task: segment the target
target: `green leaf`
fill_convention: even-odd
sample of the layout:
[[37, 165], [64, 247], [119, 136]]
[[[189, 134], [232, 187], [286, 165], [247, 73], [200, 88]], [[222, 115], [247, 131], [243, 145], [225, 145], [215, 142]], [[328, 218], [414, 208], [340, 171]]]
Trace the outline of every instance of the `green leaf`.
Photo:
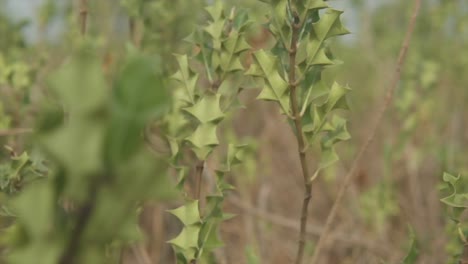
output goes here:
[[333, 117], [329, 127], [324, 128], [325, 131], [326, 129], [326, 133], [322, 138], [322, 145], [325, 146], [331, 146], [338, 142], [347, 140], [351, 138], [346, 126], [346, 119], [340, 117], [335, 115]]
[[129, 58], [119, 75], [112, 90], [115, 110], [117, 114], [121, 114], [120, 118], [126, 118], [140, 121], [143, 125], [150, 119], [165, 112], [169, 102], [168, 93], [165, 85], [158, 65], [156, 65], [150, 60], [142, 55], [134, 55]]
[[403, 264], [413, 264], [417, 263], [418, 255], [419, 257], [419, 249], [418, 242], [414, 231], [410, 226], [410, 244], [407, 255], [405, 257], [402, 261]]
[[349, 108], [345, 96], [350, 90], [348, 87], [342, 86], [335, 82], [332, 86], [326, 102], [321, 107], [324, 113], [328, 113], [333, 110], [336, 109], [341, 109], [348, 110]]
[[201, 244], [199, 256], [201, 257], [202, 256], [204, 252], [209, 252], [217, 248], [222, 247], [225, 245], [224, 244], [220, 238], [219, 233], [219, 223], [215, 223], [211, 222], [212, 223], [206, 223], [202, 226], [200, 234], [200, 238], [202, 239]]
[[344, 12], [332, 9], [327, 9], [327, 11], [321, 16], [320, 20], [312, 25], [314, 31], [310, 33], [308, 39], [306, 38], [303, 42], [308, 41], [302, 45], [307, 45], [307, 65], [324, 65], [333, 64], [333, 62], [326, 53], [324, 45], [325, 40], [334, 36], [347, 34], [350, 32], [341, 24], [340, 15]]
[[[82, 191], [87, 188], [87, 180], [101, 171], [103, 167], [103, 150], [105, 131], [104, 123], [97, 123], [96, 121], [80, 120], [74, 120], [71, 116], [69, 124], [39, 137], [40, 141], [51, 158], [54, 161], [60, 166], [64, 168], [65, 172], [69, 174], [65, 188], [70, 197], [74, 199], [81, 200], [85, 199], [86, 193]], [[79, 160], [79, 166], [76, 165]]]
[[201, 223], [201, 217], [200, 219], [198, 200], [194, 200], [194, 201], [188, 203], [178, 208], [172, 210], [168, 210], [171, 214], [175, 215], [185, 226], [193, 225], [194, 224]]
[[183, 228], [180, 234], [175, 238], [168, 241], [170, 243], [174, 245], [183, 250], [183, 252], [185, 256], [188, 260], [194, 259], [196, 253], [195, 253], [198, 248], [198, 239], [200, 231], [200, 226], [196, 225], [190, 225], [192, 226], [187, 226]]
[[[53, 230], [54, 204], [54, 196], [52, 190], [47, 182], [39, 182], [30, 185], [21, 192], [18, 197], [14, 199], [12, 204], [13, 210], [17, 216], [18, 221], [22, 224], [28, 234], [35, 240], [41, 240], [46, 238], [47, 234]], [[32, 201], [35, 206], [30, 206]]]
[[194, 145], [194, 150], [198, 157], [202, 160], [204, 160], [208, 154], [212, 151], [213, 148], [219, 144], [217, 136], [217, 125], [212, 123], [205, 123], [199, 125], [195, 131], [190, 136], [185, 139], [190, 142]]
[[460, 174], [456, 177], [448, 173], [444, 172], [443, 177], [444, 182], [446, 182], [449, 186], [452, 191], [452, 194], [446, 197], [441, 199], [442, 202], [451, 207], [458, 208], [464, 208], [464, 209], [468, 208], [468, 193], [459, 193], [457, 188], [457, 184], [458, 184], [461, 177]]
[[169, 241], [175, 248], [176, 252], [181, 255], [177, 258], [181, 258], [182, 262], [184, 263], [196, 258], [197, 253], [199, 248], [199, 240], [202, 223], [199, 212], [198, 205], [198, 200], [195, 200], [173, 210], [169, 210], [169, 212], [177, 217], [184, 225], [184, 227], [179, 235], [175, 238]]
[[208, 13], [210, 14], [211, 18], [215, 21], [219, 19], [223, 16], [223, 9], [224, 11], [223, 1], [215, 0], [213, 4], [205, 8]]
[[242, 154], [246, 145], [240, 145], [228, 144], [226, 159], [223, 163], [222, 166], [221, 171], [225, 172], [229, 172], [231, 170], [231, 166], [241, 163], [242, 159]]
[[210, 122], [217, 122], [223, 118], [224, 114], [220, 108], [220, 101], [221, 95], [218, 94], [214, 95], [206, 95], [194, 105], [190, 107], [183, 109], [198, 119], [202, 124]]
[[224, 27], [225, 20], [216, 20], [215, 21], [211, 23], [203, 29], [213, 38], [213, 45], [214, 49], [219, 50], [221, 47], [221, 39]]
[[181, 94], [181, 99], [189, 103], [193, 104], [195, 99], [195, 89], [197, 84], [198, 78], [198, 74], [196, 74], [190, 69], [187, 55], [175, 55], [179, 66], [179, 70], [171, 77], [177, 81], [182, 85], [178, 87], [183, 89], [186, 93]]
[[290, 115], [289, 95], [288, 84], [281, 76], [278, 71], [278, 65], [276, 57], [272, 54], [263, 50], [260, 50], [254, 53], [255, 62], [257, 66], [250, 69], [246, 74], [257, 76], [261, 75], [265, 80], [265, 86], [257, 98], [259, 99], [275, 101], [280, 104], [280, 106], [284, 113]]
[[166, 110], [170, 101], [162, 76], [156, 72], [159, 70], [147, 59], [138, 55], [134, 55], [129, 58], [127, 62], [115, 83], [113, 91], [113, 98], [112, 119], [106, 140], [106, 148], [108, 159], [115, 163], [119, 163], [130, 157], [142, 146], [143, 142], [142, 132], [144, 128], [151, 119], [161, 116]]
[[321, 16], [319, 21], [313, 24], [314, 31], [316, 36], [320, 40], [324, 40], [334, 36], [341, 35], [349, 34], [350, 33], [342, 24], [340, 20], [340, 15], [344, 12], [339, 10], [331, 9], [327, 9], [325, 13]]
[[[89, 54], [84, 53], [75, 55], [67, 62], [59, 68], [59, 70], [51, 75], [50, 82], [51, 89], [57, 94], [66, 111], [69, 111], [71, 115], [78, 115], [89, 114], [98, 110], [104, 103], [108, 95], [104, 78], [100, 62], [96, 57], [93, 57]], [[76, 99], [80, 97], [80, 101]]]

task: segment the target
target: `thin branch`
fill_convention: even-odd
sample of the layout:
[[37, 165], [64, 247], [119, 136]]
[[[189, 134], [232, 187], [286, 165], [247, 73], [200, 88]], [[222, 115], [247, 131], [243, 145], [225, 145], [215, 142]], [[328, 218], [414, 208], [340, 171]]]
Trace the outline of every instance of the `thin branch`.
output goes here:
[[79, 12], [80, 16], [80, 31], [82, 36], [84, 36], [86, 34], [87, 20], [88, 11], [87, 4], [87, 0], [80, 0], [80, 8]]
[[301, 212], [299, 238], [298, 245], [298, 249], [295, 261], [296, 264], [301, 264], [303, 259], [305, 244], [305, 239], [307, 228], [308, 207], [311, 197], [311, 182], [309, 178], [309, 172], [306, 157], [305, 149], [306, 149], [304, 137], [302, 130], [302, 120], [298, 103], [296, 89], [298, 84], [296, 80], [296, 59], [298, 40], [301, 27], [301, 22], [299, 16], [296, 11], [293, 11], [294, 20], [292, 26], [292, 34], [289, 52], [289, 70], [288, 75], [290, 95], [290, 99], [293, 117], [295, 125], [298, 148], [304, 183], [304, 194]]
[[414, 29], [415, 28], [416, 20], [421, 4], [421, 0], [414, 0], [414, 7], [410, 21], [408, 25], [407, 31], [400, 50], [397, 63], [394, 74], [386, 93], [382, 106], [377, 114], [376, 119], [359, 151], [343, 181], [338, 191], [337, 196], [328, 216], [326, 222], [322, 235], [320, 237], [314, 252], [311, 263], [317, 263], [325, 241], [329, 234], [338, 209], [345, 193], [350, 184], [353, 177], [363, 158], [366, 151], [374, 139], [377, 129], [381, 123], [385, 113], [392, 100], [393, 94], [396, 89], [401, 76], [401, 70], [405, 61], [407, 52]]
[[26, 128], [13, 128], [15, 129], [1, 130], [0, 131], [0, 137], [5, 136], [12, 136], [21, 134], [32, 133], [33, 131], [32, 129]]
[[195, 175], [196, 181], [196, 191], [195, 198], [196, 200], [200, 200], [201, 196], [202, 182], [202, 178], [204, 167], [204, 161], [199, 161], [197, 165], [196, 166], [196, 171]]
[[67, 244], [62, 254], [58, 263], [61, 264], [72, 264], [76, 263], [79, 251], [80, 251], [81, 241], [92, 215], [93, 215], [96, 205], [97, 194], [102, 182], [102, 177], [96, 177], [90, 184], [88, 192], [88, 198], [80, 207], [77, 214], [76, 219], [76, 223], [73, 229]]
[[130, 18], [129, 16], [129, 36], [131, 41], [134, 45], [135, 47], [139, 47], [139, 44], [137, 32], [137, 22], [136, 18], [131, 16]]

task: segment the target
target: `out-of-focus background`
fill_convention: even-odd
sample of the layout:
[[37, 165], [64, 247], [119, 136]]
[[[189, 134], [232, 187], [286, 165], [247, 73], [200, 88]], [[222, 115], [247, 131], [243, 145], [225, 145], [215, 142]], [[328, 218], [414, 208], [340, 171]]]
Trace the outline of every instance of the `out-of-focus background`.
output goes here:
[[[468, 0], [425, 0], [422, 6], [400, 82], [389, 110], [346, 195], [320, 263], [398, 263], [406, 253], [410, 240], [409, 225], [414, 229], [420, 253], [417, 263], [429, 264], [452, 263], [446, 261], [461, 250], [461, 244], [440, 200], [443, 196], [441, 189], [443, 171], [468, 176]], [[242, 102], [247, 107], [239, 112], [233, 122], [236, 134], [252, 141], [255, 148], [254, 157], [243, 168], [228, 179], [237, 188], [225, 201], [225, 210], [238, 216], [222, 224], [222, 237], [226, 245], [217, 252], [221, 263], [290, 263], [297, 245], [298, 222], [303, 192], [302, 179], [295, 137], [275, 104], [254, 100], [259, 91], [254, 89], [242, 93]], [[340, 184], [368, 131], [377, 111], [382, 105], [384, 94], [395, 68], [397, 55], [411, 14], [413, 1], [403, 0], [329, 0], [331, 6], [344, 11], [343, 22], [352, 34], [334, 39], [331, 45], [335, 56], [344, 63], [326, 71], [326, 80], [336, 80], [351, 87], [349, 125], [352, 140], [338, 144], [340, 161], [322, 173], [313, 185], [306, 256], [310, 257]], [[2, 64], [15, 64], [15, 89], [0, 87], [0, 128], [29, 128], [34, 121], [35, 99], [41, 90], [48, 72], [61, 61], [74, 41], [70, 34], [76, 27], [77, 14], [74, 1], [32, 0], [0, 0], [0, 80]], [[166, 73], [174, 73], [176, 62], [172, 54], [184, 52], [189, 46], [181, 40], [199, 24], [204, 24], [205, 15], [204, 6], [213, 1], [205, 0], [147, 0], [148, 8], [141, 13], [135, 41], [148, 56], [159, 56], [164, 63]], [[127, 15], [118, 1], [89, 1], [89, 20], [88, 33], [103, 43], [103, 62], [110, 68], [118, 60], [129, 34]], [[126, 252], [124, 263], [138, 263], [138, 256], [143, 254], [153, 263], [171, 263], [172, 253], [166, 241], [178, 233], [174, 218], [165, 212], [175, 204], [150, 204], [143, 212], [140, 223], [149, 239], [136, 249]], [[254, 0], [226, 0], [227, 4], [247, 8], [260, 20], [265, 11]], [[249, 42], [255, 49], [266, 45], [269, 35], [258, 26], [251, 31]], [[21, 150], [26, 144], [19, 135], [7, 139], [1, 138], [0, 143]], [[316, 163], [316, 157], [309, 155], [310, 164]]]

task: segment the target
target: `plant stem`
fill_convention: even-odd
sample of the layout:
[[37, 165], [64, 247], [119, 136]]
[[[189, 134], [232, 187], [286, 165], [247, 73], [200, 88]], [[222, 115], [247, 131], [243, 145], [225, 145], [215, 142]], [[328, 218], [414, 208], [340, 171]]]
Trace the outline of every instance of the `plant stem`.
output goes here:
[[80, 18], [80, 31], [82, 36], [84, 36], [86, 34], [87, 18], [88, 13], [87, 4], [87, 0], [80, 0], [80, 12], [79, 10]]
[[129, 33], [131, 42], [137, 47], [139, 46], [137, 32], [137, 27], [136, 18], [132, 17], [129, 17]]
[[200, 207], [200, 203], [202, 184], [202, 176], [204, 168], [204, 161], [199, 161], [197, 165], [196, 166], [196, 170], [195, 174], [196, 180], [196, 190], [195, 199], [198, 200], [199, 200], [199, 205]]
[[292, 24], [292, 36], [289, 51], [289, 70], [288, 75], [290, 95], [290, 100], [294, 122], [295, 123], [296, 135], [298, 145], [298, 149], [304, 182], [304, 193], [300, 221], [300, 229], [299, 234], [298, 249], [295, 262], [297, 264], [301, 264], [303, 259], [305, 243], [305, 239], [307, 230], [308, 207], [311, 197], [311, 182], [308, 175], [309, 175], [306, 157], [306, 149], [304, 137], [302, 130], [302, 118], [300, 114], [300, 110], [298, 105], [297, 94], [296, 90], [298, 85], [296, 78], [296, 71], [295, 73], [298, 38], [301, 26], [300, 18], [297, 13], [293, 11], [294, 20]]
[[98, 190], [100, 186], [100, 181], [101, 183], [103, 178], [99, 177], [91, 181], [88, 192], [88, 199], [84, 203], [78, 210], [76, 223], [69, 240], [60, 259], [58, 263], [61, 264], [71, 264], [76, 263], [77, 256], [80, 249], [80, 245], [81, 239], [83, 235], [95, 208]]
[[395, 71], [387, 91], [382, 105], [377, 114], [376, 119], [359, 151], [343, 181], [338, 191], [337, 196], [328, 216], [326, 222], [323, 232], [319, 239], [313, 255], [311, 263], [318, 263], [319, 257], [326, 239], [329, 235], [333, 221], [336, 216], [338, 208], [346, 191], [350, 184], [353, 177], [363, 158], [366, 151], [372, 142], [385, 113], [392, 100], [394, 92], [396, 89], [401, 76], [401, 70], [404, 63], [411, 38], [415, 25], [417, 15], [418, 15], [421, 4], [421, 0], [414, 0], [414, 7], [410, 21], [408, 25], [407, 31], [400, 50]]

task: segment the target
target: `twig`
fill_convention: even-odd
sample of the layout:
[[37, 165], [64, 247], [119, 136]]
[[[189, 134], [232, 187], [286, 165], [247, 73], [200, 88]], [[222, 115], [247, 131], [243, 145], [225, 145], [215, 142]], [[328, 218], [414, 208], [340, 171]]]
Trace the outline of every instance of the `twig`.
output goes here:
[[77, 256], [80, 250], [81, 243], [82, 237], [85, 231], [87, 226], [96, 206], [96, 202], [98, 191], [101, 185], [102, 179], [101, 177], [97, 177], [96, 179], [90, 182], [88, 194], [88, 198], [80, 208], [76, 217], [76, 223], [65, 248], [62, 254], [58, 263], [61, 264], [72, 264], [76, 263]]
[[366, 151], [374, 139], [377, 129], [382, 121], [384, 115], [392, 100], [393, 94], [396, 89], [401, 76], [401, 70], [404, 64], [411, 37], [415, 27], [417, 15], [418, 15], [421, 4], [421, 0], [414, 0], [414, 7], [407, 31], [400, 50], [394, 75], [388, 88], [382, 106], [377, 114], [376, 119], [358, 153], [352, 164], [350, 169], [346, 175], [338, 191], [337, 196], [328, 216], [326, 222], [323, 232], [319, 239], [313, 255], [311, 263], [317, 263], [325, 241], [330, 232], [332, 223], [336, 216], [338, 208], [346, 191], [349, 186], [354, 175], [358, 167], [359, 166]]
[[84, 36], [86, 34], [87, 18], [88, 13], [87, 4], [87, 0], [80, 0], [80, 8], [79, 12], [80, 16], [80, 31], [82, 36]]
[[33, 130], [28, 128], [13, 128], [15, 129], [1, 130], [0, 131], [0, 137], [5, 136], [10, 136], [22, 134], [31, 133], [33, 132]]
[[[279, 215], [271, 213], [261, 209], [248, 204], [237, 197], [230, 196], [227, 200], [237, 207], [245, 212], [258, 218], [266, 221], [270, 223], [278, 226], [296, 231], [300, 230], [295, 220]], [[357, 237], [350, 236], [349, 234], [335, 233], [330, 236], [331, 240], [346, 244], [353, 246], [357, 246], [373, 252], [377, 255], [381, 257], [388, 257], [391, 253], [391, 249], [386, 247], [380, 246], [379, 243], [375, 243], [370, 240]], [[324, 228], [316, 225], [308, 224], [306, 234], [310, 236], [320, 236]]]
[[200, 200], [201, 196], [202, 182], [202, 178], [204, 167], [204, 161], [199, 161], [197, 165], [196, 166], [196, 171], [195, 175], [196, 181], [196, 191], [195, 198], [196, 200]]
[[288, 75], [290, 95], [290, 99], [293, 117], [295, 125], [297, 141], [304, 183], [304, 194], [301, 212], [299, 238], [298, 245], [298, 249], [295, 262], [297, 264], [301, 264], [303, 258], [305, 243], [305, 238], [307, 227], [308, 207], [311, 197], [311, 182], [309, 178], [309, 173], [306, 159], [305, 144], [304, 136], [302, 130], [302, 121], [298, 104], [296, 90], [298, 84], [296, 81], [296, 74], [295, 70], [296, 64], [297, 44], [301, 26], [300, 18], [296, 11], [293, 11], [294, 20], [292, 26], [292, 35], [289, 52], [289, 70]]
[[[196, 169], [195, 174], [196, 184], [196, 188], [195, 199], [198, 200], [198, 208], [201, 216], [202, 212], [201, 195], [201, 194], [203, 175], [204, 165], [204, 161], [202, 160], [200, 161], [198, 161], [198, 162], [195, 169]], [[198, 259], [194, 259], [192, 260], [191, 260], [190, 264], [197, 264]]]
[[129, 16], [129, 34], [131, 42], [133, 43], [136, 48], [137, 46], [138, 48], [139, 44], [137, 33], [137, 23], [136, 18], [131, 16], [130, 18]]

